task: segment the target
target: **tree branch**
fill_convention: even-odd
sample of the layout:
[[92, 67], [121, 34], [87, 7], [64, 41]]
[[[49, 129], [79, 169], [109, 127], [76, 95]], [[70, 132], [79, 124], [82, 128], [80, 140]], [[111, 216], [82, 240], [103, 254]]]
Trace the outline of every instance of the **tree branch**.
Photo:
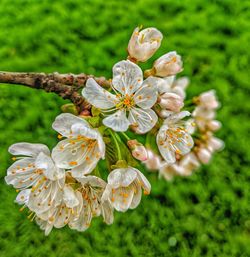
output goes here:
[[0, 71], [0, 83], [10, 84], [23, 85], [32, 88], [45, 90], [47, 92], [53, 92], [55, 93], [64, 99], [68, 99], [75, 104], [79, 111], [88, 108], [89, 105], [87, 104], [82, 96], [79, 92], [80, 89], [84, 87], [86, 82], [88, 78], [94, 78], [98, 84], [104, 87], [110, 87], [110, 83], [106, 78], [102, 77], [97, 78], [92, 75], [87, 75], [83, 73], [77, 75], [73, 74], [60, 74], [56, 72], [48, 74], [44, 73], [36, 73], [14, 72], [10, 72]]

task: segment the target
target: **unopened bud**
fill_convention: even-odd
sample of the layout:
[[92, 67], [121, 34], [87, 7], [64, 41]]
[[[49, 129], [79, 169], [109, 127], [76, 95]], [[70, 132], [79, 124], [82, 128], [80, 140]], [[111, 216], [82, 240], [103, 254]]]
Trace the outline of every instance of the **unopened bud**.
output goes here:
[[181, 56], [179, 55], [174, 51], [173, 51], [166, 54], [159, 58], [154, 62], [153, 67], [155, 70], [155, 75], [161, 77], [165, 77], [177, 74], [183, 70]]
[[198, 99], [199, 99], [199, 105], [205, 108], [210, 109], [217, 109], [219, 106], [220, 105], [216, 97], [216, 94], [214, 90], [210, 90], [210, 91], [205, 92], [200, 95]]
[[144, 62], [151, 58], [152, 56], [160, 46], [162, 38], [163, 38], [162, 33], [155, 28], [147, 28], [140, 31], [140, 27], [137, 27], [134, 31], [131, 37], [129, 42], [128, 47], [129, 58], [136, 61]]
[[132, 155], [135, 159], [142, 161], [146, 161], [147, 159], [147, 152], [145, 147], [140, 143], [136, 140], [128, 140], [127, 143], [128, 147], [131, 149]]
[[160, 97], [160, 101], [159, 103], [162, 108], [165, 109], [175, 112], [179, 112], [184, 105], [183, 98], [178, 95], [174, 93], [165, 93]]
[[212, 156], [210, 151], [204, 148], [200, 148], [197, 152], [197, 155], [201, 163], [205, 164], [209, 163], [210, 160]]
[[211, 131], [216, 131], [220, 129], [221, 127], [221, 122], [220, 122], [216, 120], [212, 120], [210, 121], [209, 121], [207, 125], [208, 127]]

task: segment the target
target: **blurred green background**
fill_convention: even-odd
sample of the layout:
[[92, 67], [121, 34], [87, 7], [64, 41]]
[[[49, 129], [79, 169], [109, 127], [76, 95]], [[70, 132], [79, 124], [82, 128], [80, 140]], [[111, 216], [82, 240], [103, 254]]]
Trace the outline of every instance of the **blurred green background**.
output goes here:
[[19, 206], [13, 202], [16, 194], [14, 189], [6, 185], [3, 180], [7, 167], [12, 163], [7, 150], [9, 145], [18, 141], [39, 142], [47, 144], [51, 147], [57, 143], [56, 133], [52, 131], [51, 125], [56, 115], [60, 113], [60, 106], [66, 102], [55, 95], [32, 89], [10, 85], [0, 85], [0, 167], [1, 175], [0, 200], [1, 204], [0, 217], [0, 256], [128, 256], [218, 256], [222, 257], [241, 256], [250, 256], [250, 194], [249, 190], [250, 174], [248, 167], [250, 156], [248, 137], [249, 137], [249, 79], [250, 1], [223, 0], [219, 1], [189, 0], [185, 1], [173, 0], [146, 0], [108, 1], [98, 0], [86, 1], [80, 0], [62, 1], [0, 0], [0, 70], [11, 71], [28, 71], [88, 73], [110, 77], [113, 64], [127, 57], [126, 52], [127, 43], [135, 26], [142, 24], [146, 27], [153, 26], [161, 30], [165, 37], [160, 49], [148, 65], [157, 57], [171, 50], [175, 50], [183, 56], [185, 70], [182, 74], [191, 77], [191, 85], [187, 92], [191, 96], [214, 87], [223, 106], [219, 111], [217, 118], [223, 122], [224, 127], [217, 135], [227, 143], [224, 151], [215, 155], [211, 164], [203, 167], [190, 178], [177, 178], [171, 183], [158, 179], [155, 173], [148, 176], [152, 185], [152, 195], [143, 198], [142, 202], [136, 210], [115, 214], [115, 223], [111, 226], [104, 225], [100, 219], [95, 219], [90, 229], [82, 234], [67, 228], [55, 230], [46, 238], [36, 225], [28, 220], [25, 214], [19, 212]]

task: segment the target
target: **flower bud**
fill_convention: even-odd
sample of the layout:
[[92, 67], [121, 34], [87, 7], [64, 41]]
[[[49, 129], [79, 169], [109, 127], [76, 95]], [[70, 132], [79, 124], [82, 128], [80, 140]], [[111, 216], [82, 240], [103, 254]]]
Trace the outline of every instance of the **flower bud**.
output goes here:
[[153, 65], [153, 68], [155, 72], [155, 76], [165, 77], [177, 74], [183, 70], [181, 56], [179, 55], [174, 51], [172, 51], [162, 56], [155, 61]]
[[212, 120], [210, 121], [209, 121], [207, 125], [208, 127], [211, 131], [216, 131], [220, 129], [221, 127], [221, 122], [220, 122], [216, 120]]
[[132, 150], [132, 156], [136, 159], [142, 161], [146, 161], [147, 159], [147, 152], [144, 146], [136, 146], [134, 150]]
[[205, 92], [200, 95], [198, 99], [199, 99], [199, 103], [197, 104], [207, 109], [217, 109], [219, 106], [219, 102], [217, 100], [216, 95], [214, 90], [210, 90], [210, 91]]
[[161, 41], [163, 37], [161, 32], [154, 28], [147, 28], [141, 31], [140, 30], [138, 26], [134, 31], [130, 39], [128, 46], [128, 50], [129, 56], [131, 59], [135, 59], [137, 61], [144, 62], [151, 58], [152, 56], [160, 46], [161, 42]]
[[147, 151], [145, 147], [140, 143], [136, 140], [128, 140], [127, 143], [128, 147], [132, 150], [131, 153], [132, 151], [132, 156], [136, 159], [142, 161], [146, 161], [147, 159]]
[[160, 101], [159, 103], [162, 108], [165, 109], [175, 112], [179, 112], [180, 110], [184, 105], [183, 98], [178, 95], [174, 93], [165, 93], [161, 96], [160, 97]]
[[197, 152], [197, 155], [201, 163], [206, 164], [210, 161], [211, 157], [212, 157], [211, 152], [204, 148], [200, 148]]
[[208, 147], [208, 148], [211, 152], [218, 151], [222, 150], [224, 147], [224, 142], [220, 139], [216, 137], [212, 136], [208, 141], [207, 143]]

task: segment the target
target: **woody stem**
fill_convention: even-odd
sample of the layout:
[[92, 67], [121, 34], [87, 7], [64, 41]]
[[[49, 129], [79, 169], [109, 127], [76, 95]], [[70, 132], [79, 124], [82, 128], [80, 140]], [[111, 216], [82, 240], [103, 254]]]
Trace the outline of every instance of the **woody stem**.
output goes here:
[[78, 91], [85, 86], [86, 82], [89, 78], [94, 78], [98, 84], [104, 87], [110, 87], [110, 82], [103, 77], [95, 77], [92, 75], [88, 75], [83, 73], [79, 74], [60, 74], [56, 72], [52, 73], [41, 73], [19, 72], [10, 72], [0, 71], [0, 83], [9, 84], [21, 85], [36, 89], [41, 89], [47, 92], [51, 92], [55, 93], [64, 99], [69, 99], [77, 107], [79, 111], [83, 109], [88, 109], [91, 107], [86, 102], [82, 95]]

